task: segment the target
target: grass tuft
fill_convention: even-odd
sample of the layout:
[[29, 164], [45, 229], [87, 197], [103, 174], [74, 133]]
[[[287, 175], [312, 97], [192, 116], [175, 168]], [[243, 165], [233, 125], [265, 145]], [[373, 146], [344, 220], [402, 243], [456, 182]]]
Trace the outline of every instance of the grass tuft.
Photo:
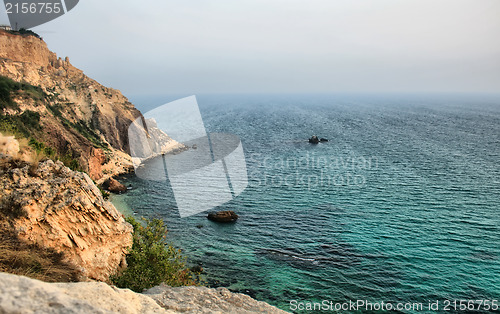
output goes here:
[[80, 273], [76, 267], [63, 261], [64, 255], [52, 249], [44, 248], [37, 245], [31, 244], [19, 239], [16, 235], [13, 228], [2, 211], [0, 214], [0, 271], [32, 278], [48, 282], [72, 282], [79, 281]]

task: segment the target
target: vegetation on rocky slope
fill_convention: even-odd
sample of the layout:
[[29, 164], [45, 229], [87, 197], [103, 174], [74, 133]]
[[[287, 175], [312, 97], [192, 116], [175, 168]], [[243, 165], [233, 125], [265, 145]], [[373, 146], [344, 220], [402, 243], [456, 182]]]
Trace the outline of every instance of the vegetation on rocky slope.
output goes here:
[[4, 76], [0, 76], [0, 109], [8, 108], [12, 108], [17, 109], [18, 107], [12, 96], [14, 93], [14, 96], [24, 96], [39, 100], [44, 98], [45, 95], [41, 88], [25, 83], [20, 83], [13, 80]]
[[[40, 105], [44, 106], [66, 127], [81, 134], [97, 147], [108, 147], [100, 140], [98, 135], [92, 129], [80, 122], [75, 124], [70, 122], [61, 115], [60, 111], [55, 111], [56, 106], [51, 106], [48, 97], [41, 88], [25, 83], [19, 83], [0, 75], [0, 132], [13, 135], [19, 139], [24, 138], [28, 139], [30, 145], [44, 160], [44, 157], [55, 160], [60, 160], [68, 167], [73, 170], [82, 171], [83, 167], [77, 159], [78, 155], [75, 151], [65, 149], [61, 150], [46, 144], [45, 139], [46, 135], [43, 131], [43, 127], [41, 123], [41, 116], [39, 112], [29, 110], [19, 111], [19, 107], [15, 99], [21, 98], [25, 100], [30, 100]], [[12, 109], [16, 113], [4, 113], [2, 109]]]
[[134, 227], [133, 240], [133, 245], [126, 257], [127, 263], [127, 268], [120, 274], [112, 278], [113, 283], [122, 288], [128, 288], [139, 293], [162, 283], [174, 287], [179, 286], [198, 285], [200, 282], [199, 277], [199, 273], [195, 273], [186, 267], [186, 258], [182, 255], [182, 251], [165, 242], [165, 237], [167, 230], [163, 221], [158, 219], [144, 220], [144, 226], [132, 217], [126, 219]]

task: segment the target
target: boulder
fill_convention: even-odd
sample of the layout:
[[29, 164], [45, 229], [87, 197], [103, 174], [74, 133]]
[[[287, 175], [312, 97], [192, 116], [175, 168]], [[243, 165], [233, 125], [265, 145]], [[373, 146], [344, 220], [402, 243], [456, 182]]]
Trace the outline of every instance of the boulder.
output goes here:
[[321, 137], [320, 142], [328, 142], [328, 139], [324, 138], [322, 138]]
[[5, 136], [0, 133], [0, 154], [7, 156], [17, 157], [18, 154], [20, 150], [20, 146], [18, 141], [16, 140], [14, 136]]
[[309, 139], [309, 143], [316, 144], [318, 144], [320, 142], [319, 138], [315, 135], [314, 135]]
[[234, 222], [238, 219], [238, 215], [232, 211], [218, 211], [220, 212], [210, 213], [207, 216], [208, 219], [212, 221], [225, 223]]
[[119, 181], [113, 178], [110, 178], [104, 183], [103, 187], [111, 192], [116, 193], [121, 193], [126, 191], [127, 189], [127, 187], [119, 182]]

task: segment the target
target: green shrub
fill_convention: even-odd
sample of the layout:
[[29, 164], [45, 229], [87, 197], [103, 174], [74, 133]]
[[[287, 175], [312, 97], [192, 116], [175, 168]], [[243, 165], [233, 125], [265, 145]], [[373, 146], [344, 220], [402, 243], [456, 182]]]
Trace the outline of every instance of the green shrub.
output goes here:
[[0, 109], [7, 108], [12, 108], [17, 109], [19, 108], [15, 101], [13, 100], [12, 95], [14, 93], [17, 95], [23, 95], [27, 98], [31, 98], [37, 101], [43, 101], [47, 96], [41, 87], [35, 86], [25, 82], [17, 82], [7, 77], [0, 75]]
[[20, 115], [0, 115], [0, 133], [1, 131], [13, 134], [17, 136], [28, 138], [35, 132], [33, 131], [41, 130], [40, 119], [40, 113], [27, 110]]
[[34, 149], [37, 154], [42, 154], [51, 159], [60, 161], [67, 167], [74, 171], [78, 171], [82, 172], [83, 171], [81, 166], [77, 159], [69, 151], [64, 155], [58, 154], [54, 148], [46, 146], [44, 143], [40, 142], [33, 138], [30, 138], [29, 145]]
[[66, 154], [61, 156], [61, 155], [56, 156], [56, 159], [61, 161], [67, 167], [74, 171], [76, 171], [83, 172], [82, 168], [79, 163], [78, 160], [69, 153]]
[[52, 112], [55, 117], [62, 118], [62, 114], [61, 109], [62, 111], [62, 106], [60, 104], [56, 104], [54, 105], [47, 105], [47, 109]]
[[122, 273], [117, 275], [112, 278], [112, 282], [117, 286], [123, 288], [128, 288], [134, 291], [139, 292], [164, 283], [170, 286], [176, 286], [195, 285], [199, 284], [199, 273], [196, 274], [186, 268], [186, 259], [182, 256], [181, 251], [166, 243], [165, 237], [167, 232], [166, 227], [162, 220], [156, 219], [145, 221], [145, 226], [142, 225], [132, 217], [126, 219], [134, 227], [133, 240], [133, 245], [126, 257], [128, 266]]
[[16, 82], [4, 76], [0, 76], [0, 109], [7, 108], [17, 108], [17, 104], [12, 100], [11, 93], [19, 89], [19, 83]]
[[29, 110], [25, 110], [19, 117], [20, 120], [26, 128], [31, 129], [37, 129], [37, 130], [41, 129], [40, 122], [40, 115], [38, 112], [34, 112]]
[[96, 184], [96, 185], [99, 189], [101, 193], [103, 198], [106, 200], [108, 200], [110, 196], [110, 193], [104, 190], [103, 190], [101, 186]]
[[42, 38], [36, 33], [31, 30], [23, 28], [21, 28], [17, 31], [13, 30], [10, 31], [10, 33], [18, 35], [28, 35], [36, 37], [40, 39]]

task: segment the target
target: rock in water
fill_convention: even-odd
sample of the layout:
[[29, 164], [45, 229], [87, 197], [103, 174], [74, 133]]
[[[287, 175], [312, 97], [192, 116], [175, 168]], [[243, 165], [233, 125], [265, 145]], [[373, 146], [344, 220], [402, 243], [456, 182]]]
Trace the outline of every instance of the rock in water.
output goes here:
[[238, 215], [232, 211], [218, 211], [220, 212], [213, 213], [209, 213], [207, 216], [208, 219], [212, 221], [225, 223], [234, 222], [238, 219]]
[[110, 192], [117, 193], [121, 193], [126, 191], [127, 189], [126, 187], [117, 180], [113, 178], [111, 178], [107, 180], [104, 185], [103, 185], [105, 189], [109, 190]]
[[324, 138], [322, 138], [321, 137], [320, 142], [328, 142], [328, 139]]
[[309, 143], [316, 144], [318, 144], [320, 142], [319, 138], [315, 135], [314, 135], [309, 139]]

